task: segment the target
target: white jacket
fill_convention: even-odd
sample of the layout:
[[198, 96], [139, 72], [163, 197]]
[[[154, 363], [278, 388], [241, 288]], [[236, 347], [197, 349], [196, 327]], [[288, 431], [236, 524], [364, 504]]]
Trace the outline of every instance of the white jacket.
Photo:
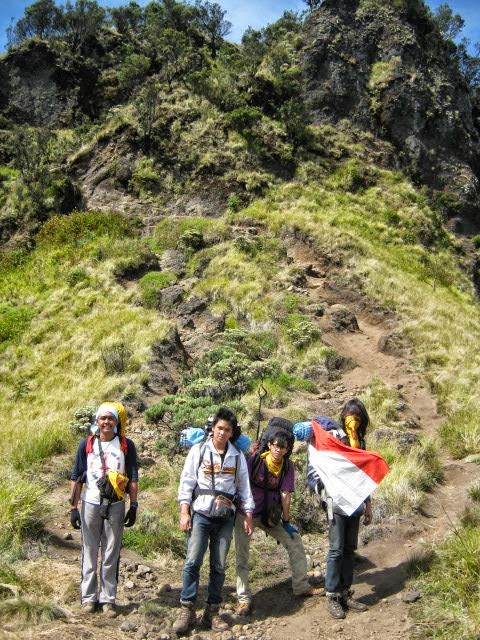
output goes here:
[[[201, 443], [193, 446], [187, 456], [181, 476], [178, 492], [178, 501], [182, 504], [192, 504], [192, 495], [197, 483], [199, 489], [212, 490], [210, 452], [213, 459], [215, 490], [230, 494], [236, 494], [243, 512], [254, 512], [254, 502], [250, 486], [247, 464], [244, 454], [229, 442], [226, 454], [222, 466], [220, 454], [216, 450], [210, 437], [206, 443]], [[192, 510], [207, 515], [214, 499], [214, 495], [199, 495], [193, 502]], [[203, 449], [203, 457], [201, 462], [200, 456]]]

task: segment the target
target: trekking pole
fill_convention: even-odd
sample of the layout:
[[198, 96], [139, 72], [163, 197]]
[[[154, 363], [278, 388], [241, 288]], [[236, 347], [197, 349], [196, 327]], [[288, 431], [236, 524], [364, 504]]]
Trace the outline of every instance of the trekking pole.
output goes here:
[[258, 421], [257, 426], [256, 441], [258, 441], [259, 437], [261, 417], [261, 413], [262, 403], [268, 392], [264, 386], [263, 381], [263, 376], [261, 382], [257, 390], [257, 394], [259, 398], [258, 411]]

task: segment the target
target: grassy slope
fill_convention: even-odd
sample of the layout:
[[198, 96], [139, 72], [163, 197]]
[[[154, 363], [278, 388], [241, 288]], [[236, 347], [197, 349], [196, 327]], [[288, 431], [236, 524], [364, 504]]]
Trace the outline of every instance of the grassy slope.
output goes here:
[[[213, 306], [227, 314], [230, 324], [271, 331], [276, 337], [284, 371], [297, 376], [305, 364], [327, 355], [315, 334], [306, 345], [298, 341], [298, 322], [306, 322], [299, 312], [302, 303], [284, 291], [295, 275], [286, 263], [281, 238], [285, 230], [300, 231], [311, 239], [320, 256], [342, 261], [337, 277], [341, 285], [359, 288], [372, 299], [394, 310], [401, 320], [404, 334], [412, 342], [417, 361], [439, 398], [449, 429], [456, 429], [451, 448], [459, 456], [476, 450], [478, 435], [475, 417], [480, 399], [474, 390], [478, 372], [478, 310], [468, 281], [459, 267], [454, 240], [440, 230], [439, 222], [425, 200], [401, 175], [384, 171], [361, 160], [347, 160], [335, 166], [322, 166], [316, 157], [298, 168], [298, 180], [272, 188], [266, 196], [240, 212], [228, 212], [224, 221], [237, 224], [252, 221], [266, 226], [268, 238], [255, 246], [238, 244], [222, 229], [212, 246], [192, 254], [188, 269], [200, 278], [195, 292], [207, 297]], [[46, 224], [35, 250], [28, 255], [6, 255], [1, 265], [0, 292], [7, 306], [1, 309], [5, 339], [0, 359], [2, 382], [0, 406], [4, 419], [0, 428], [8, 463], [3, 463], [13, 481], [2, 487], [4, 498], [0, 503], [0, 522], [11, 529], [20, 545], [22, 532], [40, 516], [34, 505], [28, 505], [26, 520], [14, 523], [11, 505], [23, 489], [19, 478], [57, 452], [72, 450], [74, 443], [68, 425], [75, 407], [137, 390], [148, 375], [148, 362], [151, 344], [164, 336], [169, 324], [158, 312], [134, 305], [135, 295], [120, 285], [114, 276], [116, 266], [137, 260], [145, 246], [129, 225], [115, 215], [75, 214]], [[429, 483], [413, 476], [411, 460], [402, 459], [397, 452], [385, 452], [398, 466], [384, 492], [390, 491], [396, 477], [408, 475], [406, 493]], [[123, 343], [130, 351], [124, 372], [107, 375], [102, 357], [113, 345]], [[153, 534], [156, 540], [169, 539], [168, 529], [161, 528], [156, 516], [145, 514], [147, 536], [132, 536], [131, 545], [140, 549], [153, 546], [147, 535]], [[321, 168], [317, 180], [307, 180], [313, 165]], [[389, 498], [398, 508], [404, 502], [398, 494]], [[350, 143], [348, 152], [354, 156], [358, 149]], [[265, 310], [275, 308], [274, 319]], [[254, 402], [245, 396], [247, 409]], [[325, 137], [325, 130], [313, 134]]]

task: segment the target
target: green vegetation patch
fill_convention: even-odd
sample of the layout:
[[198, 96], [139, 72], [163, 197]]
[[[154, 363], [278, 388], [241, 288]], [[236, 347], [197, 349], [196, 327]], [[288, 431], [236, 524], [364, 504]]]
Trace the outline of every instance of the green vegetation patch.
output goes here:
[[416, 581], [415, 585], [424, 595], [413, 607], [413, 618], [420, 623], [418, 627], [413, 633], [412, 638], [454, 640], [478, 637], [480, 630], [480, 616], [479, 593], [480, 574], [478, 559], [480, 552], [480, 539], [477, 526], [459, 529], [439, 548], [435, 549], [436, 555], [428, 571]]
[[141, 299], [144, 305], [148, 308], [157, 308], [161, 300], [161, 291], [175, 283], [177, 280], [177, 275], [171, 272], [149, 272], [139, 280], [139, 286]]
[[39, 534], [42, 529], [42, 519], [48, 511], [44, 498], [45, 490], [39, 483], [22, 478], [17, 474], [10, 473], [9, 477], [3, 476], [0, 480], [0, 552], [10, 551], [16, 553], [21, 552], [22, 546], [28, 537], [34, 537]]
[[[189, 246], [196, 249], [223, 241], [230, 236], [231, 232], [225, 221], [221, 219], [213, 219], [199, 216], [197, 217], [189, 217], [174, 219], [171, 218], [165, 219], [157, 225], [154, 231], [152, 241], [152, 245], [155, 251], [161, 252], [167, 249]], [[188, 238], [196, 238], [195, 243], [188, 242]]]
[[0, 343], [12, 340], [23, 333], [24, 330], [28, 325], [34, 314], [33, 310], [31, 308], [24, 306], [15, 306], [8, 304], [0, 303]]
[[119, 214], [98, 212], [75, 212], [68, 216], [54, 216], [44, 224], [37, 237], [37, 241], [41, 247], [56, 247], [60, 246], [77, 247], [104, 236], [113, 239], [125, 238], [133, 234], [130, 223]]

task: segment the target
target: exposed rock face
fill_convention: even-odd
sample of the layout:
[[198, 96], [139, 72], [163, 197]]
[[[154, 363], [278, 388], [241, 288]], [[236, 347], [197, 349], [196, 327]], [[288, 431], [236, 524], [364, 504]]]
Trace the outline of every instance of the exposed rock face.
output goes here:
[[79, 110], [88, 115], [94, 115], [94, 99], [97, 94], [98, 69], [86, 65], [79, 59], [62, 59], [47, 43], [32, 40], [25, 46], [6, 55], [0, 65], [0, 111], [17, 122], [35, 125], [50, 125], [70, 122], [74, 113]]
[[467, 87], [456, 66], [451, 45], [443, 41], [427, 15], [419, 8], [399, 10], [390, 3], [373, 0], [325, 0], [320, 9], [312, 14], [306, 25], [305, 76], [305, 95], [317, 123], [336, 123], [346, 118], [359, 128], [370, 130], [394, 145], [398, 151], [398, 159], [414, 178], [435, 189], [453, 192], [462, 201], [462, 215], [478, 214], [480, 210], [479, 196], [480, 156], [479, 132], [475, 125]]

